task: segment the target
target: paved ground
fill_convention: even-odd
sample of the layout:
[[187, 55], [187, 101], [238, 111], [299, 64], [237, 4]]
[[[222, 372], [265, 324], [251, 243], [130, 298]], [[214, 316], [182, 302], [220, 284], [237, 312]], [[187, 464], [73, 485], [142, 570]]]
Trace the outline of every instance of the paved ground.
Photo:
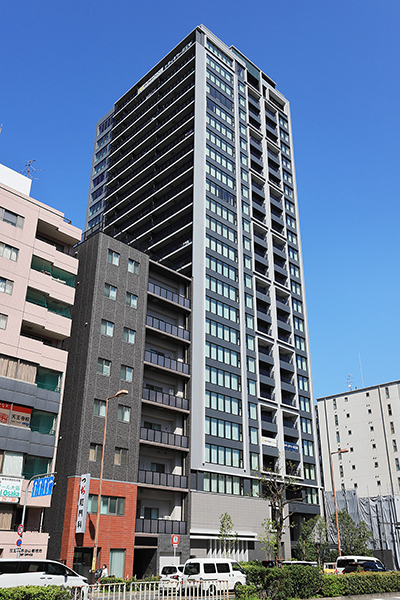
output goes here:
[[355, 595], [342, 597], [328, 598], [319, 598], [313, 600], [389, 600], [387, 599], [394, 600], [400, 600], [400, 592], [394, 592], [392, 593], [377, 594]]

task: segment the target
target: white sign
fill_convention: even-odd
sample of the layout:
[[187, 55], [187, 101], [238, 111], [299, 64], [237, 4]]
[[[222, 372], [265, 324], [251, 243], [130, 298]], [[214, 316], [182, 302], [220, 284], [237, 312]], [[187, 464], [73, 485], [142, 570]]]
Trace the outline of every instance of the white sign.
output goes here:
[[15, 503], [19, 503], [21, 495], [22, 485], [22, 479], [9, 478], [5, 477], [0, 477], [0, 502]]
[[86, 529], [86, 522], [88, 502], [89, 496], [90, 478], [90, 474], [86, 474], [81, 476], [79, 491], [79, 495], [77, 512], [76, 525], [76, 533], [85, 533]]

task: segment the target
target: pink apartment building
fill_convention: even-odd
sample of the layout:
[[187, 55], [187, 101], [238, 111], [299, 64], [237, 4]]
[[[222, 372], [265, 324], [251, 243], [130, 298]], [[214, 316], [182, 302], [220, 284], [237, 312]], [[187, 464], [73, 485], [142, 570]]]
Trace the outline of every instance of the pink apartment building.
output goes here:
[[80, 241], [81, 231], [64, 218], [62, 213], [30, 197], [31, 180], [0, 164], [0, 557], [17, 556], [17, 529], [21, 521], [25, 496], [27, 504], [20, 556], [46, 557], [49, 533], [43, 530], [44, 510], [50, 505], [51, 495], [31, 498], [32, 482], [26, 494], [29, 481], [34, 475], [54, 472], [67, 357], [67, 351], [63, 349], [63, 342], [70, 336], [71, 314], [75, 293], [75, 276], [79, 265], [72, 248]]

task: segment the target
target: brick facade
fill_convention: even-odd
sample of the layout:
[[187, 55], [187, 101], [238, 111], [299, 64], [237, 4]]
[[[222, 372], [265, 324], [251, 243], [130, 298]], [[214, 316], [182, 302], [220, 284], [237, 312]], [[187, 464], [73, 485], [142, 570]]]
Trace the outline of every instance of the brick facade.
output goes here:
[[[134, 553], [134, 544], [137, 490], [136, 484], [132, 483], [103, 480], [102, 496], [125, 497], [125, 507], [124, 516], [106, 515], [100, 515], [100, 521], [98, 547], [98, 566], [110, 563], [110, 549], [125, 549], [125, 575], [132, 576]], [[64, 516], [64, 526], [60, 559], [72, 568], [75, 548], [88, 548], [93, 547], [95, 534], [96, 514], [88, 514], [85, 534], [75, 534], [75, 527], [77, 511], [78, 493], [80, 481], [80, 477], [71, 477], [68, 481], [68, 485]], [[99, 479], [90, 481], [90, 494], [98, 494]]]

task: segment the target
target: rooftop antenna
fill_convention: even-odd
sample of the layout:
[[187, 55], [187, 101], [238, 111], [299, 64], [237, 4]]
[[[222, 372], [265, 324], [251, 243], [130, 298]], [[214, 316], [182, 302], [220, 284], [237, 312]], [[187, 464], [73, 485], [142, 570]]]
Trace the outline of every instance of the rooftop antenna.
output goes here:
[[[33, 176], [33, 172], [38, 172], [43, 170], [41, 169], [37, 169], [33, 167], [33, 163], [37, 162], [33, 159], [25, 162], [24, 169], [24, 170], [20, 172], [27, 177], [33, 180], [34, 179], [39, 179]], [[32, 170], [32, 175], [31, 173]]]
[[347, 385], [349, 389], [350, 392], [352, 389], [352, 378], [353, 376], [351, 374], [347, 376]]
[[358, 354], [359, 358], [360, 370], [361, 376], [362, 386], [364, 389], [364, 384], [363, 375], [361, 359], [360, 353]]

